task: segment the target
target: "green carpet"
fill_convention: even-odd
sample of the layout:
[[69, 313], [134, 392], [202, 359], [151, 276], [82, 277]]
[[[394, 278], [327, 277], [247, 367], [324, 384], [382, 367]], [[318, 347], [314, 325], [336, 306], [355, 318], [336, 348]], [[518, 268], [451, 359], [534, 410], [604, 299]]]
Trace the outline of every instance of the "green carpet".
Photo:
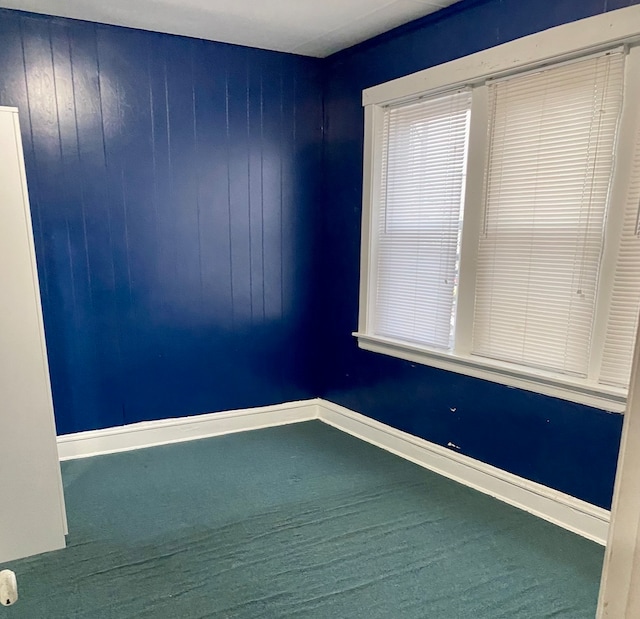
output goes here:
[[8, 564], [17, 573], [21, 600], [14, 606], [0, 609], [1, 618], [225, 618], [286, 617], [336, 619], [363, 618], [506, 619], [555, 617], [585, 619], [594, 616], [604, 548], [315, 421], [288, 426], [63, 463], [63, 474], [70, 529], [67, 549]]

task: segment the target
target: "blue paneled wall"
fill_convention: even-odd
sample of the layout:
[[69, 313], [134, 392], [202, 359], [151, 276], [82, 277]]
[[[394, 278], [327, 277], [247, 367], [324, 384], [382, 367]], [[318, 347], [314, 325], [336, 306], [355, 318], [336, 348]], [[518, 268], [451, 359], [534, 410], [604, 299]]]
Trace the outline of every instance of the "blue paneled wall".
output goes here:
[[360, 100], [364, 88], [552, 26], [632, 4], [640, 0], [467, 0], [323, 61], [179, 37], [0, 10], [0, 104], [19, 107], [35, 231], [58, 432], [65, 433], [145, 420], [262, 405], [320, 395], [441, 445], [456, 444], [460, 452], [605, 507], [610, 503], [622, 418], [613, 414], [360, 350], [351, 334], [357, 327], [360, 236], [363, 115]]
[[350, 332], [357, 330], [363, 134], [363, 114], [360, 91], [365, 88], [560, 24], [636, 3], [629, 0], [466, 0], [461, 3], [329, 58], [326, 65], [325, 112], [325, 189], [323, 233], [322, 318], [324, 385], [322, 396], [374, 418], [444, 446], [451, 442], [464, 454], [605, 507], [610, 505], [622, 420], [622, 416], [360, 350]]
[[0, 10], [0, 105], [19, 107], [34, 225], [58, 433], [66, 433], [159, 418], [262, 405], [316, 396], [318, 389], [313, 365], [314, 251], [320, 175], [322, 105], [320, 64], [317, 60], [185, 38]]

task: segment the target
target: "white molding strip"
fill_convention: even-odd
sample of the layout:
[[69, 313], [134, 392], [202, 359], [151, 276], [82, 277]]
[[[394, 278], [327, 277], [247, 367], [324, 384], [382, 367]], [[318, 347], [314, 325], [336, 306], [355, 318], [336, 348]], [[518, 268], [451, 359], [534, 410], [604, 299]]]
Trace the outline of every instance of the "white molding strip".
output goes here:
[[362, 95], [363, 106], [371, 104], [381, 105], [414, 96], [418, 93], [434, 92], [444, 88], [449, 89], [482, 81], [489, 77], [496, 77], [538, 66], [552, 60], [574, 57], [589, 50], [596, 51], [624, 43], [637, 43], [640, 33], [640, 6], [631, 6], [554, 27], [463, 57], [438, 65], [365, 89]]
[[283, 425], [316, 419], [318, 411], [317, 399], [260, 407], [138, 423], [123, 426], [58, 436], [59, 457], [61, 461], [94, 456], [187, 441], [245, 431]]
[[396, 429], [336, 404], [320, 399], [319, 404], [319, 420], [428, 469], [530, 513], [600, 544], [606, 545], [610, 516], [610, 512], [564, 493], [525, 479]]
[[355, 332], [351, 334], [358, 339], [358, 346], [362, 349], [478, 378], [598, 408], [611, 412], [623, 413], [626, 405], [626, 389], [591, 383], [585, 380], [562, 375], [477, 356], [457, 354], [434, 350], [376, 335]]
[[468, 486], [605, 546], [609, 527], [610, 512], [563, 493], [517, 476], [396, 429], [339, 405], [320, 398], [261, 407], [139, 423], [107, 429], [58, 436], [58, 448], [61, 461], [132, 450], [318, 419], [340, 430], [462, 484]]

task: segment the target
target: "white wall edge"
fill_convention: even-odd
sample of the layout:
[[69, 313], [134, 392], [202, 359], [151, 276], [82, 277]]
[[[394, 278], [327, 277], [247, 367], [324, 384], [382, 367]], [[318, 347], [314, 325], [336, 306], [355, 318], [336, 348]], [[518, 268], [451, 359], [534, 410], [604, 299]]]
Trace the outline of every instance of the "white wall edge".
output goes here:
[[334, 427], [421, 466], [550, 522], [602, 545], [606, 545], [610, 516], [610, 512], [574, 497], [520, 477], [386, 425], [344, 407], [321, 399], [318, 404], [320, 420]]
[[59, 456], [61, 461], [120, 452], [199, 439], [233, 433], [272, 427], [316, 419], [318, 412], [317, 399], [289, 402], [281, 404], [185, 417], [143, 422], [99, 430], [89, 431], [59, 436], [57, 440]]
[[610, 512], [564, 493], [520, 477], [389, 426], [339, 405], [322, 399], [312, 399], [268, 406], [145, 422], [98, 430], [58, 436], [59, 457], [62, 461], [121, 452], [307, 421], [316, 419], [425, 468], [541, 518], [602, 545], [606, 545], [610, 516]]

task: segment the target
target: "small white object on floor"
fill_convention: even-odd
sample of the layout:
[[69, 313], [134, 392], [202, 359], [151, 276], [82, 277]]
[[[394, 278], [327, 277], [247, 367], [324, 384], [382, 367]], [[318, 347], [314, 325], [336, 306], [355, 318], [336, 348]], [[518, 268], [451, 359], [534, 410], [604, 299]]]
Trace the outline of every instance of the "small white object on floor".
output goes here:
[[18, 592], [16, 574], [10, 570], [2, 570], [0, 573], [0, 604], [7, 606], [14, 604], [18, 599]]

